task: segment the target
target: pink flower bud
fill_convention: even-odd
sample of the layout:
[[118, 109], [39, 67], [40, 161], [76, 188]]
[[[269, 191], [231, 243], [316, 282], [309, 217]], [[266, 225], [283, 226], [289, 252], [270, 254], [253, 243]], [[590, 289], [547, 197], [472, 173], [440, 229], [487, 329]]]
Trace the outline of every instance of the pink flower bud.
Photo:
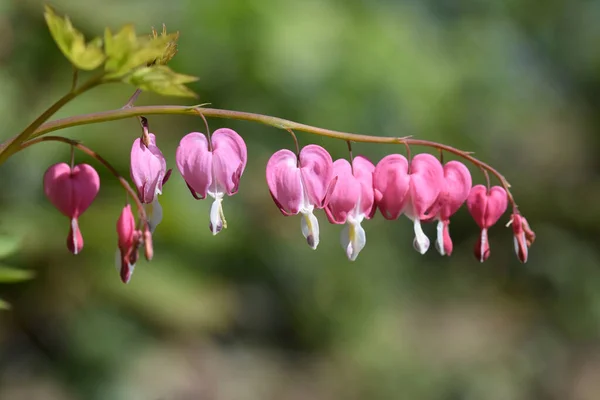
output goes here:
[[53, 205], [62, 213], [71, 219], [70, 231], [67, 240], [67, 247], [73, 254], [77, 254], [83, 249], [83, 238], [78, 225], [78, 217], [91, 205], [99, 191], [100, 181], [98, 174], [93, 167], [87, 164], [81, 164], [77, 165], [72, 168], [66, 163], [59, 163], [49, 167], [45, 173], [43, 181], [45, 194]]
[[514, 213], [511, 218], [511, 222], [513, 230], [515, 252], [519, 260], [524, 264], [528, 258], [528, 250], [535, 239], [535, 233], [531, 230], [527, 221], [524, 217], [517, 213]]
[[470, 213], [481, 230], [481, 235], [475, 250], [475, 256], [482, 262], [488, 258], [490, 253], [490, 249], [488, 241], [488, 229], [495, 224], [506, 210], [508, 203], [506, 191], [501, 186], [494, 186], [488, 191], [487, 187], [480, 185], [476, 185], [471, 190], [467, 199], [467, 206]]
[[241, 176], [245, 168], [247, 159], [247, 150], [244, 140], [234, 130], [222, 128], [215, 131], [211, 136], [212, 150], [209, 149], [209, 142], [204, 134], [196, 132], [189, 133], [182, 138], [176, 152], [177, 166], [193, 196], [197, 199], [204, 199], [208, 193], [214, 200], [210, 213], [210, 223], [211, 231], [215, 236], [225, 225], [222, 203], [225, 193], [229, 196], [237, 193]]
[[116, 227], [118, 239], [118, 247], [120, 254], [119, 264], [116, 266], [119, 270], [121, 279], [124, 283], [128, 283], [130, 280], [134, 270], [138, 257], [138, 249], [140, 244], [141, 232], [135, 228], [135, 219], [131, 210], [131, 206], [128, 204], [123, 209], [117, 222]]
[[153, 257], [153, 250], [152, 233], [149, 229], [145, 229], [144, 231], [143, 238], [144, 243], [145, 257], [147, 261], [151, 261]]
[[316, 249], [319, 243], [319, 224], [313, 213], [313, 209], [322, 209], [328, 204], [329, 198], [335, 187], [337, 178], [333, 179], [333, 164], [331, 156], [323, 147], [316, 145], [307, 145], [301, 151], [299, 157], [289, 150], [280, 150], [271, 156], [266, 166], [266, 178], [270, 193], [273, 199], [283, 215], [288, 216], [301, 213], [303, 217], [301, 221], [301, 230], [311, 248]]

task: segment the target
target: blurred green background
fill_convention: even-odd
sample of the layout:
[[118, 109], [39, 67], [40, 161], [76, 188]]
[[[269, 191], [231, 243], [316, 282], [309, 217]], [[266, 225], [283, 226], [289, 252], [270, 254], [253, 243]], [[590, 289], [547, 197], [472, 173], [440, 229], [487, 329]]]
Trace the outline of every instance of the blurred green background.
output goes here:
[[[140, 35], [165, 22], [170, 30], [180, 30], [179, 53], [170, 64], [176, 71], [201, 77], [191, 87], [215, 107], [269, 114], [322, 127], [359, 133], [431, 139], [472, 151], [507, 175], [522, 211], [539, 237], [525, 266], [514, 255], [511, 230], [504, 228], [508, 214], [491, 231], [491, 258], [482, 265], [471, 254], [479, 231], [464, 208], [452, 219], [453, 257], [440, 257], [433, 248], [423, 257], [412, 250], [412, 226], [406, 218], [387, 222], [379, 215], [364, 224], [369, 242], [355, 263], [348, 262], [339, 244], [340, 226], [329, 225], [321, 211], [321, 242], [317, 251], [310, 250], [301, 236], [299, 217], [282, 217], [270, 198], [263, 175], [266, 162], [276, 149], [293, 147], [288, 134], [273, 128], [237, 121], [209, 120], [212, 130], [225, 125], [238, 131], [248, 142], [249, 160], [238, 194], [224, 201], [229, 228], [213, 238], [208, 229], [209, 201], [194, 201], [176, 171], [160, 197], [165, 216], [154, 237], [155, 257], [152, 263], [139, 262], [131, 283], [123, 286], [114, 267], [115, 223], [126, 196], [108, 172], [79, 152], [75, 160], [96, 166], [102, 177], [102, 192], [80, 221], [86, 249], [75, 258], [64, 246], [69, 221], [51, 206], [43, 194], [42, 175], [50, 164], [69, 160], [69, 147], [47, 142], [15, 156], [0, 168], [0, 232], [5, 240], [20, 238], [21, 248], [3, 262], [37, 272], [34, 281], [0, 287], [0, 296], [13, 303], [13, 310], [0, 313], [0, 399], [222, 400], [437, 399], [443, 400], [600, 399], [600, 187], [598, 153], [600, 145], [600, 1], [545, 0], [369, 0], [53, 0], [58, 13], [67, 13], [88, 38], [133, 21]], [[47, 32], [40, 0], [0, 0], [0, 136], [12, 137], [69, 88], [72, 71]], [[63, 130], [66, 137], [81, 139], [128, 176], [130, 144], [141, 131], [135, 119]], [[58, 117], [122, 107], [134, 88], [116, 83], [91, 91], [60, 111]], [[192, 117], [152, 116], [149, 124], [172, 168], [177, 141], [187, 132], [204, 129], [201, 119]], [[345, 143], [300, 133], [300, 142], [324, 145], [335, 158], [347, 157]], [[376, 160], [403, 147], [356, 144], [353, 151]], [[195, 102], [143, 93], [137, 104], [191, 104]], [[482, 175], [472, 168], [475, 183], [483, 183]], [[428, 224], [426, 231], [432, 239], [436, 228]]]

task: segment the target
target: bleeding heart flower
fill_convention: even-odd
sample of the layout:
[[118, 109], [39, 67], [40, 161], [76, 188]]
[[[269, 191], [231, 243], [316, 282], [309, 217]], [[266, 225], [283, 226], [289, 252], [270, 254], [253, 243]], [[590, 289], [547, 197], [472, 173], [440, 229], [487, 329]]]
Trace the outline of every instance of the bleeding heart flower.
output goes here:
[[148, 217], [152, 232], [156, 227], [162, 221], [162, 209], [158, 201], [158, 195], [162, 193], [162, 187], [167, 181], [170, 175], [171, 171], [166, 169], [166, 161], [161, 151], [156, 145], [156, 138], [154, 134], [145, 132], [143, 138], [137, 138], [134, 142], [131, 150], [130, 167], [131, 177], [137, 189], [138, 196], [141, 202], [145, 205], [152, 205], [145, 207]]
[[66, 163], [59, 163], [49, 167], [45, 173], [43, 181], [45, 194], [54, 206], [62, 213], [71, 219], [70, 229], [67, 240], [67, 247], [74, 254], [78, 254], [82, 249], [84, 244], [82, 235], [78, 225], [78, 217], [91, 205], [99, 191], [100, 181], [98, 174], [93, 167], [87, 164], [81, 164], [77, 165], [72, 168]]
[[428, 213], [434, 205], [443, 186], [444, 180], [444, 174], [442, 166], [439, 160], [430, 154], [418, 154], [411, 160], [409, 172], [409, 163], [403, 155], [393, 154], [385, 157], [377, 164], [373, 177], [373, 184], [376, 203], [385, 219], [397, 219], [402, 212], [413, 221], [415, 236], [413, 243], [416, 250], [423, 254], [428, 250], [430, 243], [421, 226], [421, 220], [427, 220], [434, 217]]
[[467, 199], [467, 206], [470, 213], [481, 230], [481, 234], [474, 251], [476, 258], [483, 262], [489, 258], [490, 252], [490, 248], [488, 238], [488, 229], [495, 224], [506, 210], [508, 203], [506, 190], [499, 186], [494, 186], [488, 191], [487, 187], [480, 185], [476, 185], [471, 190]]
[[245, 168], [247, 159], [247, 150], [244, 140], [235, 131], [225, 128], [220, 128], [213, 133], [210, 142], [203, 133], [191, 132], [182, 138], [176, 152], [177, 166], [193, 196], [197, 199], [204, 199], [208, 193], [214, 200], [210, 212], [210, 229], [214, 236], [226, 226], [222, 206], [222, 202], [225, 194], [230, 196], [237, 193], [241, 176]]
[[307, 145], [300, 152], [299, 157], [289, 150], [280, 150], [273, 154], [267, 163], [266, 174], [267, 183], [272, 197], [282, 214], [286, 216], [294, 215], [301, 213], [303, 217], [301, 221], [301, 230], [311, 248], [316, 249], [319, 242], [319, 228], [318, 221], [313, 213], [313, 209], [322, 209], [328, 204], [329, 198], [335, 187], [337, 178], [333, 179], [333, 164], [331, 156], [323, 147], [316, 145]]
[[534, 232], [531, 230], [527, 221], [524, 217], [517, 213], [513, 213], [510, 223], [512, 225], [514, 237], [514, 242], [515, 252], [519, 260], [524, 264], [528, 258], [528, 250], [534, 241], [536, 236]]
[[347, 224], [341, 235], [341, 244], [351, 262], [356, 259], [359, 253], [364, 247], [366, 243], [366, 234], [361, 225], [362, 219], [371, 219], [376, 209], [374, 202], [373, 181], [373, 173], [375, 166], [367, 159], [361, 156], [356, 156], [352, 162], [352, 166], [346, 159], [338, 159], [333, 164], [333, 175], [337, 176], [337, 182], [325, 210], [329, 221], [334, 224]]
[[119, 258], [117, 264], [117, 269], [119, 270], [121, 279], [124, 283], [128, 283], [132, 276], [138, 257], [138, 250], [141, 243], [142, 234], [135, 226], [135, 220], [130, 206], [128, 203], [123, 209], [117, 221], [116, 227], [118, 239]]
[[444, 182], [440, 193], [430, 213], [435, 215], [434, 219], [438, 220], [437, 229], [437, 233], [436, 248], [441, 255], [451, 255], [453, 248], [453, 244], [449, 232], [450, 217], [458, 211], [469, 195], [472, 184], [472, 179], [469, 170], [463, 163], [456, 161], [450, 161], [444, 165]]

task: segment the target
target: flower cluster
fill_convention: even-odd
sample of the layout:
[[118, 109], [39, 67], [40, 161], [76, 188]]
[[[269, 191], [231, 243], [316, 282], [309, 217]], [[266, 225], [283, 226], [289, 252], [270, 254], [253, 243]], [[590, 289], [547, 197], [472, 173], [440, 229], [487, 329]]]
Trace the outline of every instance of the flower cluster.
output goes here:
[[[488, 231], [503, 215], [512, 200], [504, 188], [499, 186], [472, 185], [470, 170], [462, 163], [454, 160], [444, 164], [430, 153], [417, 154], [411, 159], [399, 154], [388, 155], [375, 164], [363, 156], [334, 160], [324, 147], [312, 144], [304, 147], [296, 153], [289, 150], [279, 150], [272, 155], [266, 164], [266, 182], [272, 198], [284, 216], [301, 215], [301, 231], [311, 249], [316, 249], [319, 243], [319, 223], [314, 210], [323, 209], [330, 223], [346, 225], [341, 234], [341, 245], [349, 260], [355, 260], [366, 244], [366, 234], [361, 223], [374, 217], [377, 208], [385, 219], [396, 220], [403, 214], [412, 221], [414, 232], [413, 246], [421, 254], [427, 253], [431, 242], [422, 229], [422, 223], [437, 222], [436, 250], [442, 255], [452, 255], [453, 247], [449, 227], [451, 218], [464, 203], [482, 232], [474, 248], [475, 257], [483, 263], [490, 255]], [[194, 198], [203, 200], [208, 194], [213, 200], [209, 216], [209, 228], [214, 236], [227, 226], [223, 209], [223, 198], [237, 193], [247, 160], [247, 147], [241, 136], [231, 129], [222, 128], [209, 135], [193, 131], [182, 138], [176, 151], [176, 165]], [[156, 143], [156, 136], [148, 131], [147, 121], [142, 117], [143, 134], [134, 141], [131, 151], [130, 172], [137, 191], [135, 200], [141, 216], [137, 225], [130, 204], [124, 206], [116, 224], [118, 240], [117, 265], [123, 283], [129, 282], [138, 258], [139, 249], [143, 246], [146, 259], [152, 259], [152, 234], [162, 219], [162, 208], [157, 200], [172, 171], [167, 169], [166, 160]], [[76, 255], [83, 249], [83, 238], [78, 226], [78, 218], [90, 205], [99, 191], [100, 181], [94, 168], [86, 164], [72, 166], [63, 163], [50, 166], [44, 177], [45, 192], [52, 203], [72, 220], [66, 246]], [[520, 261], [525, 262], [535, 237], [525, 218], [514, 208], [511, 218], [516, 253]]]
[[[351, 163], [344, 159], [333, 160], [325, 149], [316, 145], [310, 145], [303, 148], [297, 156], [289, 150], [280, 150], [271, 157], [267, 165], [266, 179], [273, 199], [284, 216], [302, 214], [301, 230], [311, 248], [316, 249], [319, 242], [319, 224], [313, 213], [314, 209], [324, 209], [330, 223], [347, 225], [341, 234], [341, 243], [349, 260], [355, 260], [366, 243], [366, 236], [360, 222], [372, 218], [378, 208], [385, 220], [397, 220], [402, 213], [413, 222], [415, 236], [412, 244], [419, 253], [423, 254], [430, 248], [430, 241], [423, 231], [421, 224], [425, 222], [437, 221], [437, 237], [435, 245], [440, 255], [451, 255], [453, 246], [449, 231], [450, 218], [466, 202], [470, 213], [481, 229], [481, 234], [475, 249], [475, 256], [482, 262], [489, 258], [490, 251], [487, 232], [508, 208], [507, 192], [497, 185], [489, 189], [482, 185], [472, 186], [472, 179], [468, 168], [459, 161], [450, 161], [443, 165], [437, 158], [430, 154], [418, 154], [410, 161], [402, 155], [394, 154], [384, 157], [376, 166], [366, 158], [361, 156], [354, 157]], [[527, 250], [535, 238], [524, 217], [515, 212], [512, 218], [517, 255], [522, 262], [527, 261]]]

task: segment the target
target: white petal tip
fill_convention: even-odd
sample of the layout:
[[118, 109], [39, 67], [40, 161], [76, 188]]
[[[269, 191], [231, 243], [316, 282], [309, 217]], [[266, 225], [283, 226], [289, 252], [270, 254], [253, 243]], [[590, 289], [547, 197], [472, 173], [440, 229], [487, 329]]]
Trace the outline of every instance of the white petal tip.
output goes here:
[[315, 241], [314, 237], [313, 235], [309, 235], [306, 237], [307, 243], [311, 249], [316, 250], [318, 245], [318, 241]]
[[317, 220], [312, 211], [310, 212], [302, 214], [301, 223], [301, 229], [302, 233], [306, 240], [309, 246], [314, 250], [316, 250], [319, 243], [319, 225]]
[[430, 241], [423, 231], [419, 220], [415, 218], [414, 223], [414, 227], [415, 237], [413, 241], [413, 246], [422, 256], [426, 253], [430, 245]]

